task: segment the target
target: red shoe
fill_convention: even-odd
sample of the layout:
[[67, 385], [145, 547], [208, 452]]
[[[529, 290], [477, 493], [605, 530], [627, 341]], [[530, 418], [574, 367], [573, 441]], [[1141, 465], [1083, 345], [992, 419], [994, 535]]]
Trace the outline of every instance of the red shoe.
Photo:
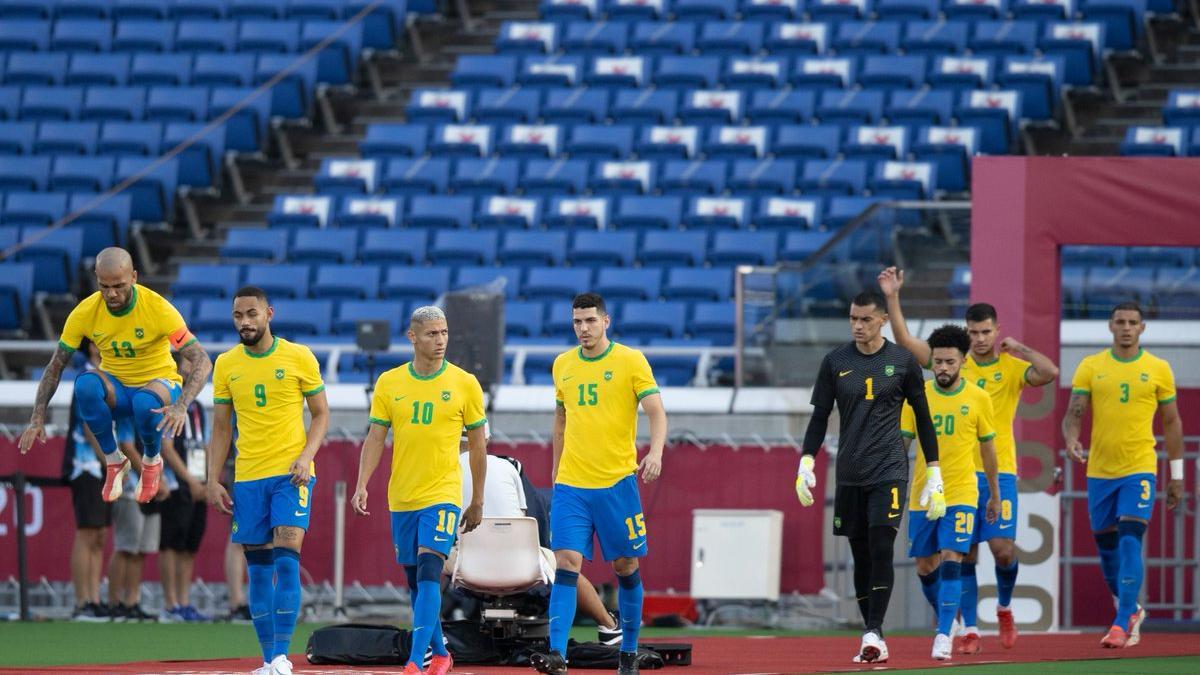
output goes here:
[[1006, 649], [1010, 649], [1014, 647], [1018, 634], [1011, 609], [997, 609], [997, 616], [999, 627], [999, 634], [1001, 646]]
[[1130, 616], [1128, 638], [1126, 646], [1131, 647], [1137, 645], [1140, 641], [1140, 629], [1142, 624], [1146, 617], [1146, 613], [1144, 609], [1139, 606], [1136, 612]]
[[163, 462], [160, 455], [153, 464], [143, 462], [143, 469], [137, 487], [135, 497], [137, 502], [145, 504], [150, 502], [157, 495], [160, 477], [162, 472]]
[[1101, 641], [1101, 647], [1113, 649], [1126, 647], [1128, 642], [1128, 637], [1126, 631], [1119, 626], [1113, 625], [1105, 636]]
[[418, 666], [410, 660], [402, 671], [402, 675], [424, 675], [425, 671], [424, 671]]
[[453, 660], [451, 655], [448, 654], [444, 656], [434, 655], [426, 672], [427, 675], [446, 675], [453, 669]]
[[981, 636], [977, 633], [966, 633], [961, 638], [955, 648], [955, 653], [963, 655], [973, 655], [978, 654], [982, 651], [981, 646]]
[[102, 499], [106, 502], [114, 502], [122, 495], [124, 479], [130, 468], [130, 463], [128, 459], [124, 459], [118, 464], [106, 464], [106, 476], [104, 485], [102, 489]]

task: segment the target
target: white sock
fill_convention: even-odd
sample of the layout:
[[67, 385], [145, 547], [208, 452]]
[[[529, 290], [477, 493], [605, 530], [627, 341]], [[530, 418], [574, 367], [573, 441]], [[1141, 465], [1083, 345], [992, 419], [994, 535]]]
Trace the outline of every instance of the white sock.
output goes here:
[[980, 630], [975, 626], [968, 626], [964, 628], [964, 634], [973, 634], [978, 635]]
[[143, 457], [143, 465], [154, 465], [162, 463], [162, 454], [157, 455], [157, 456], [150, 458]]
[[125, 461], [124, 455], [120, 451], [116, 451], [112, 453], [106, 453], [105, 456], [106, 463], [110, 465], [120, 464]]

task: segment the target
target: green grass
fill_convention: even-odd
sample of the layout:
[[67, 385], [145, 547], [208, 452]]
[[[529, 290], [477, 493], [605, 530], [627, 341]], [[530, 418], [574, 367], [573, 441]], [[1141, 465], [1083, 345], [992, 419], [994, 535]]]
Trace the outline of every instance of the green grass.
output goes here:
[[[1101, 660], [987, 665], [971, 666], [965, 675], [1010, 675], [1015, 669], [1019, 669], [1021, 675], [1062, 675], [1080, 673], [1091, 675], [1171, 675], [1200, 672], [1200, 657], [1177, 657], [1126, 658]], [[904, 670], [895, 672], [938, 674], [945, 675], [945, 668], [939, 668]]]

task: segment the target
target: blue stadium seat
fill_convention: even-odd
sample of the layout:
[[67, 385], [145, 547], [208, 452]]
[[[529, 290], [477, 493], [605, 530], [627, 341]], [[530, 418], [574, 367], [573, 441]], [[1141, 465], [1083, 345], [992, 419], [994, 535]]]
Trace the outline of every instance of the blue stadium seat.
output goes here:
[[1074, 245], [1062, 247], [1062, 263], [1064, 267], [1123, 267], [1126, 263], [1127, 248], [1112, 246], [1087, 246]]
[[669, 1], [665, 0], [660, 3], [651, 3], [644, 0], [610, 0], [607, 4], [607, 16], [609, 20], [624, 21], [631, 21], [646, 20], [651, 21], [666, 17], [670, 10]]
[[458, 265], [482, 265], [494, 263], [498, 246], [498, 233], [493, 231], [441, 230], [434, 233], [433, 241], [428, 251], [428, 257], [433, 264]]
[[60, 19], [55, 22], [51, 35], [50, 48], [54, 51], [95, 52], [106, 52], [111, 48], [112, 38], [112, 26], [108, 21], [89, 19]]
[[151, 52], [162, 53], [169, 52], [174, 48], [175, 26], [173, 21], [137, 19], [132, 18], [116, 21], [112, 46], [113, 51], [128, 52]]
[[[965, 50], [968, 34], [969, 24], [962, 21], [944, 21], [930, 20], [910, 21], [906, 23], [903, 37], [900, 44], [906, 54], [931, 56], [960, 54]], [[915, 1], [913, 0], [898, 0], [906, 3]], [[919, 4], [923, 0], [916, 0]]]
[[72, 223], [84, 231], [84, 255], [91, 258], [104, 248], [111, 246], [126, 246], [132, 211], [132, 200], [129, 194], [112, 195], [97, 203], [98, 194], [77, 192], [70, 195], [68, 212], [81, 212]]
[[365, 232], [360, 257], [363, 262], [396, 263], [419, 265], [425, 262], [428, 243], [428, 232], [420, 230], [370, 229]]
[[238, 33], [236, 48], [240, 52], [292, 53], [298, 51], [300, 36], [300, 23], [295, 21], [261, 20], [249, 20], [241, 22]]
[[518, 57], [498, 55], [465, 55], [460, 57], [451, 76], [452, 85], [458, 88], [477, 89], [485, 87], [509, 87], [514, 83], [518, 64]]
[[923, 162], [899, 162], [887, 161], [876, 164], [875, 175], [869, 183], [872, 196], [904, 200], [909, 199], [913, 200], [932, 199], [936, 183], [936, 164]]
[[1167, 102], [1162, 112], [1165, 125], [1169, 127], [1184, 127], [1191, 128], [1200, 127], [1200, 89], [1191, 89], [1179, 88], [1171, 91]]
[[595, 18], [599, 12], [598, 3], [594, 4], [583, 3], [576, 0], [541, 0], [538, 10], [540, 15], [546, 20], [558, 22], [571, 21], [578, 23], [587, 23], [591, 25], [589, 20]]
[[37, 129], [37, 124], [30, 122], [0, 122], [0, 154], [7, 155], [26, 155], [33, 153], [33, 145]]
[[436, 196], [416, 195], [409, 200], [409, 212], [405, 221], [406, 226], [412, 228], [423, 228], [439, 230], [452, 229], [465, 229], [470, 226], [473, 213], [474, 199], [466, 196]]
[[48, 187], [54, 190], [68, 192], [72, 191], [95, 192], [102, 192], [108, 189], [114, 182], [116, 159], [111, 157], [83, 157], [59, 156], [54, 159], [53, 168], [50, 173]]
[[881, 91], [851, 90], [847, 91], [825, 91], [820, 96], [816, 114], [823, 124], [834, 124], [844, 128], [854, 125], [875, 123], [881, 120], [885, 93]]
[[793, 190], [796, 180], [797, 162], [787, 159], [768, 158], [759, 160], [739, 160], [734, 162], [728, 186], [731, 193], [749, 197], [759, 197], [789, 193]]
[[615, 326], [624, 340], [632, 338], [642, 340], [663, 337], [667, 338], [682, 337], [684, 333], [687, 305], [682, 302], [630, 302], [622, 304], [620, 321]]
[[1043, 54], [1047, 56], [1062, 56], [1065, 61], [1064, 83], [1076, 86], [1087, 86], [1094, 82], [1099, 71], [1101, 54], [1105, 44], [1105, 26], [1097, 22], [1070, 23], [1066, 22], [1047, 22], [1044, 26], [1044, 32], [1038, 44]]
[[498, 259], [502, 264], [525, 266], [544, 265], [548, 266], [561, 265], [565, 259], [568, 239], [566, 232], [531, 232], [513, 231], [505, 233], [503, 243], [498, 254]]
[[51, 158], [45, 157], [0, 157], [0, 191], [40, 191], [46, 189], [51, 167]]
[[704, 263], [709, 233], [700, 232], [650, 231], [645, 233], [638, 255], [638, 259], [642, 266], [649, 266], [673, 268], [680, 266], [696, 267]]
[[383, 186], [386, 193], [394, 195], [408, 195], [431, 194], [445, 191], [449, 183], [450, 162], [446, 159], [422, 157], [418, 159], [394, 159], [387, 162]]
[[952, 120], [954, 104], [953, 92], [927, 89], [912, 91], [895, 91], [890, 94], [884, 113], [890, 124], [903, 126], [911, 129], [924, 126], [949, 124]]
[[780, 251], [779, 256], [782, 260], [799, 262], [808, 258], [814, 254], [829, 241], [833, 234], [832, 232], [810, 231], [794, 231], [785, 233], [783, 246]]
[[329, 334], [332, 329], [333, 302], [328, 300], [285, 300], [274, 301], [272, 327], [273, 333], [285, 336], [300, 336], [304, 335], [317, 336]]
[[586, 61], [584, 57], [574, 56], [551, 55], [549, 56], [528, 56], [523, 58], [516, 80], [521, 86], [539, 89], [577, 86], [582, 80]]
[[889, 91], [897, 89], [919, 89], [924, 86], [927, 67], [926, 57], [921, 55], [911, 55], [899, 56], [895, 54], [873, 55], [865, 57], [863, 66], [858, 75], [858, 82], [863, 88]]
[[893, 53], [897, 51], [900, 38], [900, 23], [893, 21], [844, 21], [836, 25], [832, 44], [839, 55], [858, 56]]
[[1120, 154], [1127, 156], [1145, 156], [1178, 157], [1186, 155], [1186, 144], [1185, 130], [1181, 128], [1138, 126], [1132, 126], [1127, 128], [1124, 140], [1120, 146]]
[[579, 125], [574, 127], [570, 133], [565, 149], [573, 159], [614, 159], [629, 156], [633, 143], [633, 127], [624, 125]]
[[504, 304], [506, 337], [511, 338], [517, 337], [534, 338], [542, 336], [544, 328], [544, 303], [535, 301], [531, 302], [517, 301]]
[[482, 89], [478, 93], [474, 107], [474, 116], [478, 122], [491, 124], [502, 123], [506, 124], [527, 123], [536, 121], [539, 116], [541, 97], [538, 91], [515, 87], [504, 89]]
[[500, 32], [495, 41], [495, 51], [499, 54], [522, 55], [538, 55], [555, 53], [558, 49], [559, 34], [557, 25], [553, 23], [517, 21], [518, 22], [504, 22], [500, 28]]
[[858, 160], [838, 160], [827, 161], [815, 160], [806, 163], [798, 186], [807, 195], [837, 196], [858, 194], [864, 190], [866, 179], [866, 163]]
[[[596, 89], [575, 88], [548, 90], [545, 102], [542, 108], [542, 117], [549, 124], [573, 125], [578, 124], [593, 124], [603, 121], [608, 114], [610, 97], [609, 92]], [[602, 24], [607, 25], [618, 26], [618, 24]]]
[[338, 208], [335, 221], [340, 228], [357, 228], [369, 230], [385, 228], [397, 227], [404, 210], [403, 200], [398, 198], [354, 197], [345, 197]]
[[452, 290], [474, 287], [487, 287], [489, 291], [503, 294], [506, 301], [515, 301], [518, 296], [522, 268], [513, 266], [498, 267], [488, 265], [484, 266], [466, 266], [457, 268]]
[[512, 159], [489, 158], [487, 159], [465, 159], [459, 160], [450, 181], [450, 187], [457, 195], [478, 195], [509, 194], [515, 192], [520, 166], [518, 160]]
[[45, 51], [49, 48], [51, 24], [47, 21], [32, 20], [6, 20], [0, 22], [0, 50], [7, 51]]
[[936, 89], [951, 90], [958, 92], [969, 91], [988, 87], [993, 83], [994, 69], [993, 59], [986, 57], [977, 57], [944, 56], [935, 58], [933, 66], [926, 79], [927, 83]]
[[78, 119], [83, 97], [83, 88], [77, 87], [26, 86], [23, 91], [19, 114], [21, 119], [34, 121], [49, 120], [63, 120]]
[[673, 300], [729, 300], [733, 292], [733, 270], [729, 268], [701, 269], [678, 268], [667, 270], [667, 283], [662, 289], [662, 297]]
[[643, 126], [639, 140], [634, 149], [639, 159], [654, 161], [672, 159], [686, 159], [696, 156], [699, 150], [700, 128], [695, 126]]
[[598, 293], [611, 302], [640, 301], [653, 301], [658, 299], [661, 291], [663, 269], [648, 267], [649, 268], [630, 269], [623, 267], [603, 267], [598, 269], [594, 289]]
[[668, 90], [654, 90], [622, 89], [617, 91], [610, 112], [615, 124], [669, 124], [675, 119], [678, 110], [679, 96], [677, 92]]
[[225, 134], [222, 126], [206, 130], [205, 125], [174, 122], [166, 124], [163, 131], [162, 146], [167, 149], [177, 147], [185, 142], [190, 144], [177, 155], [179, 166], [179, 184], [196, 187], [208, 187], [218, 185], [222, 174], [225, 151]]
[[690, 199], [683, 221], [684, 228], [688, 230], [732, 230], [744, 227], [749, 223], [750, 204], [748, 200], [738, 197], [697, 197]]
[[594, 194], [611, 197], [640, 195], [649, 193], [654, 190], [658, 180], [657, 165], [649, 161], [600, 161], [595, 164], [595, 172], [588, 184]]
[[319, 82], [335, 85], [344, 85], [354, 83], [357, 71], [359, 58], [364, 46], [365, 34], [364, 26], [360, 25], [349, 26], [341, 21], [309, 20], [304, 22], [301, 28], [299, 49], [308, 50], [324, 44], [317, 57], [317, 78]]
[[187, 0], [183, 2], [176, 0], [168, 10], [168, 15], [177, 19], [220, 19], [226, 16], [228, 0]]
[[308, 298], [311, 276], [311, 267], [307, 264], [274, 264], [270, 265], [250, 264], [246, 266], [244, 281], [246, 285], [256, 286], [263, 289], [270, 298]]
[[380, 267], [373, 265], [319, 264], [315, 266], [316, 277], [310, 289], [311, 298], [346, 299], [374, 299], [379, 295], [380, 277]]
[[964, 192], [970, 188], [970, 159], [975, 154], [977, 130], [971, 127], [928, 127], [920, 130], [912, 149], [914, 160], [935, 163], [939, 189], [954, 192]]
[[68, 53], [31, 53], [15, 52], [8, 56], [4, 78], [6, 83], [12, 85], [58, 85], [64, 82], [68, 64]]
[[220, 54], [198, 53], [194, 57], [191, 84], [205, 86], [226, 86], [239, 87], [248, 86], [253, 83], [256, 58], [253, 54]]
[[190, 84], [191, 80], [193, 54], [133, 53], [131, 60], [128, 81], [129, 85], [148, 86], [156, 85], [167, 86], [181, 86]]
[[[845, 196], [837, 196], [830, 199], [828, 207], [824, 217], [824, 225], [831, 230], [839, 229], [868, 209], [879, 200], [873, 197]], [[860, 243], [859, 249], [854, 249], [862, 253], [866, 260], [873, 261], [879, 260], [882, 252], [878, 247], [878, 236], [873, 232], [869, 233], [863, 232], [860, 242], [851, 242], [851, 244]], [[870, 246], [869, 250], [862, 249], [863, 245]]]
[[166, 222], [173, 219], [176, 192], [178, 186], [179, 160], [175, 158], [167, 159], [155, 159], [139, 157], [118, 158], [114, 178], [116, 182], [130, 180], [134, 181], [126, 190], [132, 199], [132, 219], [147, 222]]
[[552, 300], [565, 297], [569, 298], [588, 290], [591, 284], [592, 270], [584, 268], [569, 268], [535, 267], [529, 269], [521, 292], [526, 300]]
[[0, 316], [0, 331], [19, 331], [27, 325], [30, 312], [30, 302], [33, 296], [35, 267], [32, 263], [6, 262], [0, 265]]
[[702, 89], [715, 88], [719, 81], [720, 65], [720, 58], [716, 56], [681, 56], [672, 55], [661, 57], [658, 61], [652, 80], [656, 87], [681, 90]]
[[108, 121], [136, 121], [145, 118], [146, 90], [142, 87], [105, 87], [93, 86], [88, 87], [80, 114], [80, 119]]
[[271, 102], [270, 97], [260, 96], [251, 99], [254, 89], [247, 87], [215, 87], [210, 91], [209, 105], [210, 115], [216, 117], [236, 108], [237, 112], [225, 122], [226, 138], [226, 147], [230, 150], [253, 153], [261, 151], [265, 146], [267, 136]]
[[840, 145], [841, 129], [833, 125], [786, 125], [779, 128], [773, 147], [774, 154], [778, 157], [801, 159], [829, 159], [836, 156]]
[[384, 297], [396, 300], [411, 300], [425, 302], [432, 301], [449, 289], [450, 281], [450, 269], [446, 267], [389, 266], [386, 271], [383, 292]]
[[588, 180], [589, 163], [585, 160], [563, 159], [553, 160], [532, 160], [527, 163], [524, 173], [518, 180], [526, 195], [554, 196], [564, 194], [578, 194], [584, 192]]
[[790, 124], [808, 123], [812, 120], [815, 106], [815, 95], [809, 91], [766, 91], [760, 90], [752, 93], [746, 112], [746, 117], [752, 124], [765, 124], [775, 126]]
[[700, 24], [700, 33], [697, 40], [697, 47], [700, 52], [707, 55], [729, 56], [757, 54], [761, 50], [764, 37], [764, 29], [762, 24], [755, 22], [730, 21], [723, 19], [704, 22]]
[[875, 3], [871, 0], [812, 0], [809, 5], [809, 15], [814, 20], [828, 20], [833, 23], [849, 19], [849, 20], [866, 18], [871, 12]]
[[872, 167], [877, 161], [898, 159], [906, 156], [908, 147], [907, 128], [899, 126], [860, 126], [849, 129], [847, 141], [842, 147], [844, 158], [865, 160]]
[[99, 124], [72, 122], [43, 122], [38, 127], [37, 135], [32, 151], [39, 154], [84, 155], [94, 154], [99, 128]]
[[119, 86], [126, 84], [129, 75], [130, 57], [124, 54], [73, 54], [70, 59], [64, 82], [69, 85], [86, 85]]
[[939, 6], [938, 0], [877, 0], [875, 7], [877, 17], [881, 19], [911, 21], [934, 19], [938, 18]]
[[324, 159], [314, 181], [314, 186], [319, 194], [372, 194], [379, 183], [380, 162], [376, 160], [336, 159]]
[[170, 286], [173, 298], [199, 298], [216, 296], [222, 298], [231, 298], [237, 290], [241, 275], [240, 265], [216, 264], [192, 264], [180, 264], [175, 282]]
[[[566, 24], [562, 45], [565, 52], [580, 55], [614, 55], [624, 52], [628, 41], [628, 30], [625, 23], [607, 22], [595, 23], [587, 21], [573, 21]], [[546, 19], [554, 18], [543, 13]], [[556, 7], [565, 7], [569, 5], [559, 5]]]
[[64, 216], [67, 212], [68, 195], [61, 193], [14, 192], [7, 195], [0, 222], [7, 226], [36, 227], [44, 227], [50, 225]]
[[676, 21], [683, 21], [700, 22], [708, 24], [718, 22], [732, 20], [737, 13], [737, 0], [674, 0], [673, 7], [673, 13]]
[[1154, 287], [1154, 303], [1159, 319], [1192, 319], [1195, 315], [1195, 308], [1200, 305], [1200, 268], [1191, 267], [1187, 268], [1168, 268], [1159, 270]]
[[696, 160], [692, 161], [670, 160], [665, 162], [659, 182], [664, 194], [688, 196], [719, 194], [724, 190], [728, 170], [725, 162], [716, 160]]
[[1053, 56], [1049, 57], [1008, 57], [1000, 68], [996, 81], [1000, 86], [1021, 92], [1022, 110], [1023, 117], [1037, 121], [1050, 120], [1056, 113], [1060, 96], [1060, 86], [1064, 78], [1065, 62], [1063, 57]]
[[294, 262], [350, 263], [356, 259], [357, 250], [358, 232], [353, 230], [300, 229], [295, 231], [288, 258]]
[[733, 302], [695, 302], [692, 307], [691, 317], [687, 324], [687, 332], [696, 338], [709, 340], [715, 345], [728, 345], [733, 344], [736, 330], [735, 317], [735, 308]]
[[637, 247], [637, 232], [592, 232], [582, 231], [575, 234], [567, 259], [576, 267], [597, 267], [609, 265], [627, 267], [632, 267]]
[[493, 196], [479, 200], [474, 218], [476, 226], [481, 229], [516, 230], [540, 229], [542, 222], [542, 200], [538, 198], [497, 196]]
[[1038, 23], [1030, 21], [979, 21], [974, 24], [973, 34], [968, 43], [974, 54], [1003, 56], [1010, 55], [1033, 55], [1036, 46]]
[[43, 227], [22, 227], [21, 232], [21, 240], [27, 244], [16, 256], [17, 261], [34, 263], [35, 268], [34, 281], [34, 290], [55, 294], [72, 293], [78, 276], [82, 256], [83, 232], [77, 228], [62, 228], [43, 232]]
[[556, 125], [535, 124], [537, 125], [515, 124], [505, 129], [496, 149], [499, 156], [511, 159], [545, 159], [557, 155], [563, 146], [564, 133], [562, 128]]
[[799, 199], [787, 197], [771, 197], [759, 200], [759, 208], [754, 217], [755, 228], [759, 230], [801, 230], [818, 228], [821, 224], [821, 201], [816, 199]]
[[[825, 52], [829, 34], [829, 26], [824, 23], [800, 23], [771, 21], [764, 43], [766, 50], [772, 54], [784, 56], [821, 54]], [[754, 9], [749, 15], [747, 7], [743, 9], [744, 17], [748, 19], [757, 14], [772, 14], [785, 13], [798, 15], [801, 10], [798, 0], [752, 0]]]
[[178, 22], [175, 37], [175, 49], [179, 51], [204, 52], [235, 52], [238, 26], [237, 22], [228, 22], [192, 19], [185, 19]]
[[590, 67], [585, 74], [584, 81], [589, 88], [603, 90], [618, 90], [643, 87], [649, 81], [650, 67], [650, 58], [641, 56], [623, 56], [609, 57], [601, 56], [593, 59]]
[[390, 301], [370, 300], [347, 300], [339, 303], [335, 319], [333, 323], [333, 332], [339, 335], [350, 336], [356, 335], [358, 321], [386, 321], [392, 335], [399, 335], [403, 333], [407, 317], [404, 314], [404, 307], [399, 303]]
[[272, 210], [267, 216], [268, 225], [273, 228], [323, 228], [332, 223], [334, 199], [328, 196], [298, 195], [276, 195]]
[[619, 199], [616, 211], [612, 220], [612, 227], [621, 230], [676, 230], [682, 221], [683, 209], [683, 197], [665, 195], [663, 196], [626, 196]]
[[1074, 10], [1074, 2], [1070, 0], [1013, 0], [1011, 11], [1013, 18], [1031, 20], [1039, 23], [1049, 20], [1063, 20], [1070, 17]]
[[708, 159], [734, 160], [739, 159], [752, 159], [764, 156], [768, 151], [768, 128], [764, 126], [720, 126], [708, 128], [708, 140], [705, 146], [705, 153]]
[[163, 126], [156, 122], [107, 122], [102, 125], [96, 148], [96, 153], [114, 155], [158, 155], [163, 135]]
[[714, 266], [757, 265], [771, 265], [775, 263], [779, 242], [778, 232], [741, 232], [719, 231], [714, 233], [711, 247], [707, 256], [708, 262]]
[[753, 57], [734, 57], [729, 59], [721, 76], [722, 82], [727, 88], [741, 90], [749, 97], [762, 89], [778, 89], [784, 87], [788, 81], [790, 72], [788, 59], [781, 57], [767, 58], [755, 56]]
[[[378, 50], [394, 50], [406, 21], [406, 11], [415, 12], [419, 10], [425, 13], [433, 13], [436, 8], [433, 3], [414, 1], [407, 4], [398, 0], [385, 0], [367, 14], [363, 24], [362, 46]], [[364, 11], [372, 4], [372, 0], [350, 0], [345, 11], [346, 18]]]
[[971, 125], [979, 127], [979, 152], [987, 154], [1009, 154], [1016, 132], [1016, 126], [1022, 117], [1022, 100], [1019, 92], [1008, 90], [965, 92], [956, 114], [960, 126]]
[[1106, 47], [1119, 52], [1134, 49], [1143, 31], [1143, 25], [1146, 4], [1145, 0], [1082, 0], [1080, 14], [1084, 20], [1101, 23], [1105, 28]]
[[1157, 268], [1161, 271], [1167, 268], [1180, 268], [1191, 267], [1195, 260], [1195, 249], [1186, 247], [1154, 246], [1137, 246], [1128, 248], [1126, 256], [1126, 264], [1135, 268]]
[[1154, 284], [1155, 269], [1149, 268], [1142, 268], [1124, 267], [1117, 270], [1089, 271], [1085, 291], [1086, 317], [1094, 319], [1106, 319], [1110, 317], [1113, 307], [1120, 302], [1135, 301], [1145, 306], [1151, 303]]
[[226, 17], [233, 19], [279, 19], [285, 16], [285, 0], [227, 0]]
[[441, 125], [435, 129], [428, 150], [431, 155], [449, 158], [470, 158], [486, 156], [490, 154], [493, 146], [494, 128], [487, 125]]
[[[407, 120], [411, 123], [433, 124], [446, 123], [460, 123], [466, 120], [471, 102], [471, 92], [457, 90], [420, 88], [413, 91], [405, 110]], [[379, 125], [368, 125], [368, 135], [372, 128]]]
[[234, 333], [232, 314], [229, 299], [208, 299], [198, 298], [195, 303], [195, 308], [191, 317], [187, 319], [188, 326], [193, 333], [206, 334], [208, 333], [226, 335]]
[[948, 19], [958, 19], [970, 21], [997, 19], [1008, 16], [1009, 12], [1009, 0], [989, 0], [985, 2], [978, 0], [943, 0], [942, 11]]
[[797, 87], [810, 90], [847, 89], [853, 86], [857, 77], [857, 60], [848, 57], [802, 56], [797, 58], [790, 77], [791, 83]]
[[547, 229], [593, 230], [606, 228], [612, 209], [612, 199], [604, 197], [578, 198], [573, 197], [553, 197], [550, 208], [544, 219]]

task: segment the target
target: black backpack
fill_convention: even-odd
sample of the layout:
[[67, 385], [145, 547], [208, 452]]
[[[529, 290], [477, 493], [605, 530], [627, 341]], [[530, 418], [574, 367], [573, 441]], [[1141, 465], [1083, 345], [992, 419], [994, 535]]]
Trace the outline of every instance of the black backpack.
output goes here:
[[403, 665], [407, 662], [411, 641], [408, 631], [387, 625], [347, 623], [324, 627], [312, 632], [307, 644], [306, 655], [309, 662], [316, 665]]

